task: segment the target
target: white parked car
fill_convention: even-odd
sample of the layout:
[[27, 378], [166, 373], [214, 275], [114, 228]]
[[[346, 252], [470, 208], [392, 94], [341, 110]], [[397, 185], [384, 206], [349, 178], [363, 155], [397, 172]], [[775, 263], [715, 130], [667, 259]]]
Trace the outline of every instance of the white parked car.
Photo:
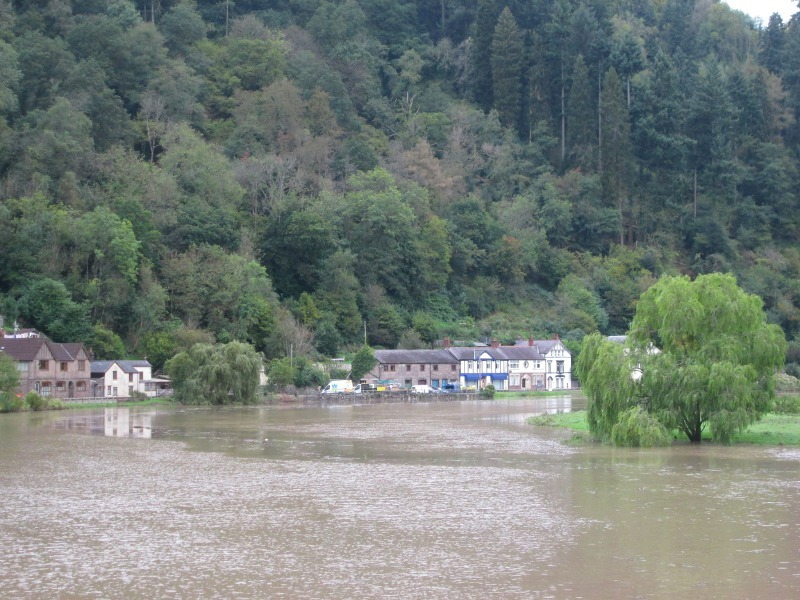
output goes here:
[[426, 385], [413, 385], [412, 388], [412, 393], [430, 393], [432, 392], [432, 388], [430, 386]]

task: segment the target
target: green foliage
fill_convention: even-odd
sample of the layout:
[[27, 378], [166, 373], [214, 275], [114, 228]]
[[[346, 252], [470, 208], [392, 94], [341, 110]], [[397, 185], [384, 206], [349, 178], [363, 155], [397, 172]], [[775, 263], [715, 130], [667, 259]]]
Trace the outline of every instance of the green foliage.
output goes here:
[[24, 401], [17, 396], [17, 390], [19, 383], [19, 373], [17, 369], [16, 362], [9, 356], [4, 353], [0, 352], [0, 412], [14, 412], [21, 410]]
[[496, 390], [494, 386], [490, 384], [482, 388], [479, 393], [482, 398], [491, 400], [495, 398]]
[[[774, 373], [782, 366], [786, 350], [785, 337], [778, 326], [767, 324], [761, 299], [745, 293], [731, 275], [699, 275], [695, 281], [682, 277], [664, 277], [640, 297], [626, 346], [603, 340], [598, 334], [586, 338], [577, 365], [577, 372], [590, 398], [589, 423], [593, 433], [604, 439], [613, 436], [613, 428], [628, 410], [638, 405], [669, 429], [678, 428], [693, 442], [700, 442], [703, 430], [708, 426], [715, 441], [725, 444], [770, 408], [774, 395]], [[618, 438], [630, 440], [631, 432], [643, 424], [637, 416]]]
[[620, 414], [617, 421], [612, 428], [611, 439], [615, 446], [626, 447], [637, 447], [648, 448], [671, 445], [672, 440], [670, 433], [658, 419], [639, 406], [633, 406]]
[[[201, 329], [214, 340], [247, 342], [271, 358], [297, 342], [330, 355], [361, 342], [366, 319], [371, 345], [429, 345], [434, 339], [432, 324], [412, 320], [422, 311], [453, 332], [478, 319], [488, 335], [494, 322], [508, 338], [533, 329], [561, 332], [575, 341], [595, 330], [608, 334], [628, 331], [639, 296], [663, 273], [734, 272], [743, 288], [762, 297], [767, 317], [791, 338], [800, 331], [800, 263], [794, 244], [800, 232], [798, 180], [800, 134], [800, 38], [797, 23], [773, 19], [760, 31], [721, 3], [605, 3], [561, 0], [551, 3], [364, 1], [256, 3], [90, 1], [0, 2], [0, 289], [15, 317], [63, 341], [79, 341], [91, 333], [88, 323], [100, 323], [139, 355], [149, 342], [156, 365], [185, 348], [154, 333]], [[36, 281], [62, 283], [68, 295], [30, 291]], [[787, 360], [787, 372], [800, 374], [800, 361]], [[287, 308], [299, 323], [283, 318]]]
[[273, 360], [270, 364], [267, 374], [269, 385], [277, 389], [281, 389], [293, 384], [298, 371], [292, 365], [289, 357], [281, 357]]
[[64, 403], [60, 399], [56, 398], [42, 396], [34, 391], [30, 391], [25, 395], [23, 400], [24, 406], [33, 411], [52, 410], [59, 410], [65, 407]]
[[85, 342], [87, 347], [91, 349], [95, 360], [119, 359], [124, 358], [126, 353], [124, 343], [117, 334], [100, 324], [96, 324], [91, 330], [91, 332]]
[[772, 408], [772, 412], [783, 414], [787, 414], [796, 415], [800, 414], [800, 396], [796, 395], [781, 395], [776, 397]]
[[186, 351], [179, 353], [166, 363], [166, 369], [172, 380], [175, 399], [182, 404], [207, 404], [221, 405], [235, 403], [249, 404], [256, 402], [261, 359], [251, 346], [238, 342], [231, 342], [227, 344], [196, 344]]
[[353, 357], [351, 363], [351, 379], [358, 382], [364, 375], [370, 371], [377, 362], [372, 349], [369, 346], [363, 345], [356, 353]]

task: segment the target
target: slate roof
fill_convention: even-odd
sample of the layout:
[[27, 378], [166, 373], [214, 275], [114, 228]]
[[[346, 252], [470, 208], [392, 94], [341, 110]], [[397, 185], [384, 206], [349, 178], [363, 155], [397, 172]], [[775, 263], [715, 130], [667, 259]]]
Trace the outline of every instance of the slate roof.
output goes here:
[[454, 364], [460, 361], [474, 360], [484, 354], [488, 354], [494, 360], [544, 360], [544, 357], [536, 346], [501, 346], [494, 348], [489, 346], [481, 347], [451, 347], [447, 349], [389, 350], [377, 350], [373, 353], [380, 364]]
[[29, 362], [35, 360], [41, 347], [46, 341], [42, 338], [0, 338], [0, 349], [17, 361], [24, 362]]
[[16, 360], [22, 362], [28, 362], [35, 360], [42, 346], [46, 345], [49, 349], [55, 361], [74, 361], [83, 346], [79, 343], [68, 343], [62, 344], [53, 342], [43, 338], [0, 338], [0, 349]]
[[126, 373], [134, 373], [138, 372], [136, 367], [147, 367], [151, 366], [148, 361], [136, 360], [105, 360], [101, 361], [91, 361], [91, 372], [93, 376], [97, 374], [103, 374], [107, 372], [115, 362]]
[[374, 354], [379, 363], [384, 364], [455, 364], [458, 362], [454, 356], [445, 349], [418, 349], [416, 350], [375, 350]]
[[536, 346], [528, 346], [526, 341], [525, 346], [499, 346], [495, 348], [491, 347], [451, 347], [450, 350], [458, 360], [475, 360], [483, 354], [488, 354], [494, 360], [543, 360], [544, 358]]

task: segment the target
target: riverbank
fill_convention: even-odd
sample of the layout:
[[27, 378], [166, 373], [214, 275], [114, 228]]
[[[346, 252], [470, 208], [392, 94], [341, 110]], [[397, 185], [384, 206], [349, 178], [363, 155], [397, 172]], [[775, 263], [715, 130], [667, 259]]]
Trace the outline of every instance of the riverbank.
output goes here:
[[[746, 444], [770, 446], [800, 446], [800, 414], [791, 414], [768, 413], [746, 430], [733, 437], [733, 444]], [[527, 422], [532, 425], [537, 426], [559, 427], [572, 430], [575, 434], [570, 442], [580, 440], [587, 443], [591, 439], [585, 410], [566, 413], [540, 415], [529, 418]], [[706, 431], [703, 435], [703, 442], [711, 442], [711, 435]], [[686, 437], [677, 434], [676, 440], [680, 441]]]

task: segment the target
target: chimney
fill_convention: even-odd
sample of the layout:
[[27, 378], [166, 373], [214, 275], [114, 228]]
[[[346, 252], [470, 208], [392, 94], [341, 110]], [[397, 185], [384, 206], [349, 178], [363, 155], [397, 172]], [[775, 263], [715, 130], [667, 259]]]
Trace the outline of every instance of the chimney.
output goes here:
[[532, 334], [528, 339], [528, 346], [531, 347], [534, 345], [534, 340]]
[[443, 338], [443, 345], [444, 349], [449, 349], [451, 346], [451, 341], [449, 337], [449, 336]]
[[500, 344], [499, 345], [499, 340], [496, 338], [492, 338], [491, 343], [491, 347], [494, 348], [498, 348]]
[[556, 334], [553, 336], [553, 340], [560, 340], [559, 336], [560, 335]]

